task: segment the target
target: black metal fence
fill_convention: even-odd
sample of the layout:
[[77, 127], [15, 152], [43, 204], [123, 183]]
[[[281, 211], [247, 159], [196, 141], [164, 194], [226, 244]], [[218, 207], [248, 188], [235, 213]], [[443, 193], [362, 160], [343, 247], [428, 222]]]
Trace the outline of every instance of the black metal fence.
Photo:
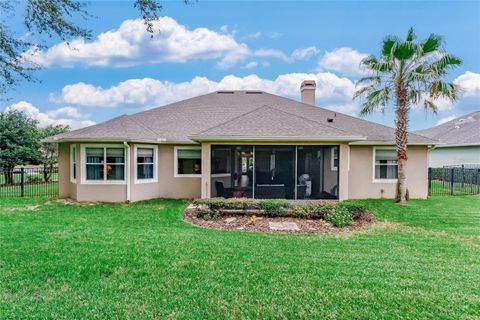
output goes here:
[[480, 194], [480, 165], [458, 165], [454, 166], [445, 166], [441, 168], [429, 168], [428, 175], [428, 185], [429, 195], [459, 195]]
[[51, 168], [35, 167], [33, 168], [28, 168], [0, 169], [0, 198], [15, 197], [58, 196], [58, 168], [56, 167]]

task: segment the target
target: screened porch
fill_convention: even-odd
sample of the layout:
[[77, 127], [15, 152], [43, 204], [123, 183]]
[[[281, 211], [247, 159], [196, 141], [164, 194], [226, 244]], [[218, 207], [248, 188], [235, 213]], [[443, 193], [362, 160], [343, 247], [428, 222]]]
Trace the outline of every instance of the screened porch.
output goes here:
[[282, 199], [300, 200], [307, 199], [338, 199], [339, 181], [339, 145], [211, 145], [211, 196], [229, 198]]

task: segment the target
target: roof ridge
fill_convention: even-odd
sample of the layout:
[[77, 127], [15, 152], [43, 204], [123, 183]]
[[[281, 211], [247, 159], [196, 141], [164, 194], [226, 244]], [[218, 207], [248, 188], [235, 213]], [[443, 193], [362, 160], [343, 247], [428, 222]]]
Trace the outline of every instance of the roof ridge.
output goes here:
[[342, 129], [329, 125], [313, 119], [309, 119], [300, 115], [297, 115], [292, 113], [285, 110], [281, 110], [273, 106], [269, 106], [272, 108], [276, 110], [302, 119], [313, 122], [317, 123], [320, 125], [340, 131], [345, 132], [343, 133], [348, 133], [348, 132]]
[[264, 105], [262, 105], [257, 108], [251, 110], [247, 112], [241, 114], [235, 117], [229, 119], [225, 121], [208, 128], [193, 135], [198, 135], [204, 132], [206, 132], [210, 130], [228, 123], [239, 118], [254, 112], [266, 106]]
[[147, 127], [146, 126], [145, 124], [138, 119], [137, 119], [132, 115], [127, 118], [138, 124], [143, 128], [152, 133], [158, 138], [158, 133]]
[[307, 121], [323, 127], [327, 127], [328, 128], [333, 129], [338, 132], [341, 132], [345, 134], [349, 134], [346, 131], [339, 128], [333, 127], [314, 120], [310, 119], [294, 114], [280, 110], [272, 106], [268, 105], [263, 105], [259, 107], [249, 111], [222, 123], [209, 128], [191, 136], [200, 135], [203, 133], [222, 126], [239, 119], [240, 118], [248, 115], [261, 109], [268, 108], [268, 109], [272, 109], [278, 112], [280, 112], [291, 117], [295, 117], [304, 121]]

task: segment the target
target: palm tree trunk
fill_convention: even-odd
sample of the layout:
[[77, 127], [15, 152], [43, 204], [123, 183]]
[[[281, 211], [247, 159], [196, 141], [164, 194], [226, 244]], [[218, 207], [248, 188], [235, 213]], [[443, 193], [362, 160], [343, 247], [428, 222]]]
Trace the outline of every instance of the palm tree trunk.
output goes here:
[[396, 127], [396, 146], [398, 166], [398, 176], [396, 192], [396, 202], [403, 204], [407, 203], [406, 167], [408, 158], [407, 154], [408, 132], [408, 102], [407, 91], [401, 78], [396, 81], [396, 98], [397, 102], [396, 111], [396, 121], [395, 119]]

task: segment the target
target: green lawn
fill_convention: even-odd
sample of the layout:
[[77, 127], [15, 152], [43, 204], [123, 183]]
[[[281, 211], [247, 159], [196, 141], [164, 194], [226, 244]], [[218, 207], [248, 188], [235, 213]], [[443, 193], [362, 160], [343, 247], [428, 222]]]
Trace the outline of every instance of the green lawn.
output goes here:
[[480, 196], [459, 196], [410, 201], [409, 206], [400, 206], [386, 200], [364, 201], [375, 213], [380, 222], [370, 229], [350, 234], [324, 235], [293, 235], [246, 233], [203, 229], [186, 224], [180, 217], [185, 202], [170, 200], [158, 200], [125, 205], [68, 205], [43, 198], [0, 200], [0, 318], [77, 318], [238, 319], [318, 318], [327, 319], [480, 319]]

